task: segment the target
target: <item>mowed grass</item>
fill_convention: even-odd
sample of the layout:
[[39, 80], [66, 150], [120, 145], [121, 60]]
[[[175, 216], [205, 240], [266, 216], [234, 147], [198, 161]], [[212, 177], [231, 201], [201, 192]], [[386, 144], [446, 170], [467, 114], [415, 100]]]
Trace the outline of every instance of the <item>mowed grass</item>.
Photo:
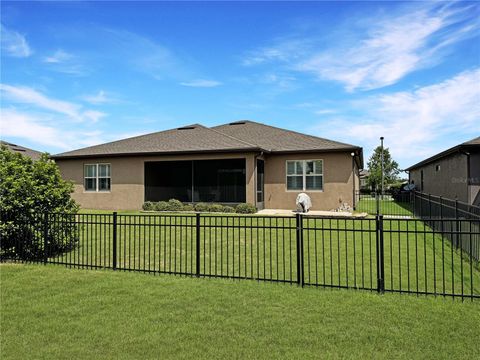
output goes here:
[[[202, 215], [200, 225], [200, 274], [206, 276], [230, 277], [273, 280], [285, 282], [297, 282], [297, 246], [295, 217]], [[384, 251], [385, 285], [387, 290], [450, 294], [480, 295], [480, 269], [478, 263], [454, 247], [446, 237], [434, 232], [420, 220], [410, 220], [384, 219]], [[343, 219], [309, 218], [303, 219], [303, 258], [305, 283], [314, 285], [370, 289], [377, 289], [377, 265], [376, 224], [375, 219]], [[196, 220], [194, 214], [136, 214], [118, 214], [117, 231], [117, 269], [190, 274], [196, 274]], [[74, 250], [50, 261], [84, 266], [113, 267], [113, 248], [112, 244], [113, 228], [111, 214], [81, 214], [80, 221], [80, 243]]]
[[271, 283], [213, 279], [197, 279], [165, 275], [159, 276], [99, 270], [72, 270], [57, 266], [2, 264], [0, 268], [1, 284], [1, 359], [55, 359], [59, 358], [80, 359], [180, 359], [195, 358], [200, 359], [345, 358], [476, 359], [479, 353], [480, 321], [480, 303], [440, 298], [391, 294], [380, 295], [368, 292], [307, 288]]
[[[412, 205], [408, 202], [400, 202], [394, 201], [392, 197], [387, 194], [383, 199], [378, 200], [378, 205], [380, 208], [380, 214], [386, 215], [407, 216], [412, 216]], [[365, 212], [369, 214], [377, 214], [377, 201], [374, 197], [366, 195], [362, 195], [356, 206], [356, 212], [360, 213]]]

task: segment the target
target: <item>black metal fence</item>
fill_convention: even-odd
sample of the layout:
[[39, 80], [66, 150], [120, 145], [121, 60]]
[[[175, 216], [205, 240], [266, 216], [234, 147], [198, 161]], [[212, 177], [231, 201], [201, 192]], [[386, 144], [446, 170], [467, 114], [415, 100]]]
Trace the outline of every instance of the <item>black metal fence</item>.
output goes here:
[[[438, 232], [445, 232], [446, 236], [455, 247], [460, 248], [472, 256], [475, 260], [480, 261], [480, 230], [478, 226], [480, 219], [480, 207], [468, 204], [457, 200], [453, 200], [419, 192], [415, 192], [412, 198], [413, 215], [418, 218], [422, 219], [433, 229]], [[471, 236], [466, 236], [461, 232], [462, 228], [469, 232], [475, 234]], [[437, 220], [448, 219], [457, 219], [453, 222], [446, 222]], [[477, 220], [477, 222], [472, 222], [469, 220]]]
[[312, 286], [437, 295], [476, 299], [480, 298], [480, 267], [478, 261], [464, 248], [478, 245], [479, 219], [463, 219], [463, 226], [457, 226], [458, 219], [441, 219], [385, 218], [380, 215], [373, 218], [336, 218], [298, 215], [294, 217], [283, 216], [178, 214], [130, 215], [113, 213], [109, 214], [51, 214], [29, 218], [2, 218], [3, 224], [14, 225], [7, 238], [2, 238], [2, 260], [42, 262], [80, 268], [98, 268], [207, 277], [218, 277], [280, 282]]
[[392, 194], [390, 193], [386, 193], [382, 194], [374, 192], [370, 193], [362, 193], [358, 191], [356, 192], [355, 207], [356, 211], [374, 215], [381, 214], [387, 216], [394, 216], [399, 217], [412, 216], [413, 208], [413, 192]]

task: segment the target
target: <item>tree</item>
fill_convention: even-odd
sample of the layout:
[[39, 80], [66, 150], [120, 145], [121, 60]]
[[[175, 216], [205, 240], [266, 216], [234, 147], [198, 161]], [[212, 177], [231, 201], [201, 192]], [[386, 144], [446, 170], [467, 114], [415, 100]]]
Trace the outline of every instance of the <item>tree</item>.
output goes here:
[[[73, 184], [62, 179], [57, 165], [49, 159], [47, 154], [42, 155], [41, 160], [35, 161], [21, 154], [12, 152], [3, 145], [0, 150], [0, 212], [1, 216], [0, 227], [0, 256], [27, 259], [41, 258], [46, 255], [53, 256], [75, 247], [78, 241], [78, 231], [73, 219], [79, 208], [70, 196], [73, 191]], [[45, 235], [47, 235], [48, 249], [44, 249]]]
[[[374, 151], [367, 164], [368, 168], [369, 174], [367, 182], [372, 189], [381, 190], [381, 181], [382, 177], [381, 162], [382, 147], [378, 146]], [[397, 179], [398, 175], [400, 171], [398, 167], [398, 163], [392, 159], [388, 148], [383, 148], [383, 162], [384, 184], [384, 189], [386, 189], [388, 185], [394, 183]]]

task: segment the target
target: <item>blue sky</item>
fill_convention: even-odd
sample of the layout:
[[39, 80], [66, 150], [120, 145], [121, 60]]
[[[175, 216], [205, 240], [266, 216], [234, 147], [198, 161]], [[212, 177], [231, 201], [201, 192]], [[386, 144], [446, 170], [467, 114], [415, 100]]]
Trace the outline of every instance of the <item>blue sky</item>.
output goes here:
[[53, 153], [194, 123], [214, 125], [241, 119], [249, 119], [364, 147], [366, 161], [382, 135], [402, 169], [441, 150], [480, 135], [480, 2], [184, 2], [177, 3], [147, 2], [1, 2], [1, 138], [29, 147]]

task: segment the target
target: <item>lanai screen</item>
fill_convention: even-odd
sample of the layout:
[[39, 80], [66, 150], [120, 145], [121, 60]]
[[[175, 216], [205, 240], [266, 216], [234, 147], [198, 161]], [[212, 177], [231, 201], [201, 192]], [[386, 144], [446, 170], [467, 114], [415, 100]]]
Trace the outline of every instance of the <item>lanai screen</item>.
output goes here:
[[223, 160], [166, 161], [145, 162], [145, 201], [167, 201], [173, 198], [185, 202], [204, 202], [237, 203], [246, 202], [246, 166], [245, 159], [227, 159]]

